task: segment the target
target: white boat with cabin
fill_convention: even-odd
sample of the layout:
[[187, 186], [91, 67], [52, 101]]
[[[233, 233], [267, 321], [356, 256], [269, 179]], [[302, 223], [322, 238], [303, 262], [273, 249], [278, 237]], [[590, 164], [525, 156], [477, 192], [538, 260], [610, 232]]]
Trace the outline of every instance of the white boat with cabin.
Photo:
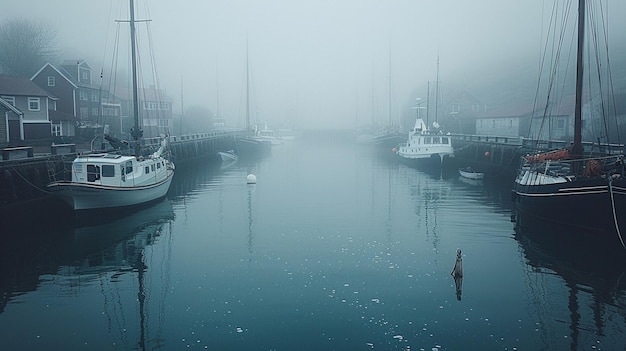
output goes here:
[[143, 133], [139, 126], [137, 76], [135, 46], [135, 34], [134, 1], [130, 0], [130, 15], [132, 58], [133, 104], [134, 127], [131, 132], [134, 139], [134, 155], [127, 156], [116, 153], [91, 153], [83, 155], [78, 155], [72, 164], [71, 175], [71, 180], [56, 181], [48, 184], [47, 189], [67, 203], [75, 211], [95, 210], [135, 206], [141, 205], [162, 199], [167, 194], [174, 174], [174, 164], [163, 156], [167, 146], [168, 137], [163, 139], [158, 150], [149, 156], [143, 157], [141, 151], [141, 141]]
[[408, 139], [405, 144], [400, 144], [396, 152], [399, 157], [405, 162], [419, 166], [422, 165], [428, 165], [437, 167], [441, 167], [444, 159], [455, 156], [450, 137], [439, 132], [431, 132], [425, 123], [421, 118], [417, 118], [414, 126], [408, 135]]

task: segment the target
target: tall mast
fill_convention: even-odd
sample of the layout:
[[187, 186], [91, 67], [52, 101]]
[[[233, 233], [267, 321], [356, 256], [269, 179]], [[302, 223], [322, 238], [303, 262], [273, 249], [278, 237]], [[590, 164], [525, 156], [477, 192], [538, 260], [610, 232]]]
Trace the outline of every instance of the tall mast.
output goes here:
[[136, 66], [136, 42], [135, 25], [134, 4], [134, 0], [130, 0], [130, 19], [131, 53], [132, 75], [133, 97], [133, 110], [134, 126], [131, 132], [131, 134], [135, 142], [135, 156], [138, 157], [141, 153], [141, 147], [139, 139], [143, 136], [143, 132], [139, 126], [138, 103], [138, 94]]
[[437, 61], [436, 80], [435, 102], [435, 119], [434, 117], [435, 122], [438, 122], [438, 115], [439, 95], [439, 56], [438, 54]]
[[219, 73], [217, 59], [216, 62], [216, 113], [218, 118], [220, 117], [219, 100]]
[[248, 38], [246, 41], [246, 135], [249, 135], [250, 124], [249, 105], [249, 67]]
[[392, 114], [391, 99], [392, 101], [391, 82], [391, 44], [390, 42], [389, 49], [389, 58], [388, 63], [389, 67], [388, 72], [389, 70], [388, 89], [388, 110], [389, 126], [393, 125], [392, 124]]
[[426, 125], [428, 128], [429, 123], [430, 107], [430, 83], [428, 80], [427, 85], [427, 101], [426, 120]]
[[578, 8], [578, 27], [577, 58], [576, 85], [576, 92], [574, 124], [574, 141], [571, 152], [573, 156], [582, 156], [583, 152], [582, 141], [582, 99], [583, 77], [583, 70], [584, 66], [583, 61], [583, 53], [585, 25], [585, 0], [580, 0]]

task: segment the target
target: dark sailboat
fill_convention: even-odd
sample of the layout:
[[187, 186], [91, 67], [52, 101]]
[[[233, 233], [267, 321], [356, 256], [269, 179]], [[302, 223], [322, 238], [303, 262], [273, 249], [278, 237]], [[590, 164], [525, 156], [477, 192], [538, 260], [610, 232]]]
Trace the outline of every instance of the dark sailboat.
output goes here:
[[[596, 143], [583, 141], [583, 95], [591, 95], [590, 90], [583, 93], [584, 57], [586, 5], [584, 0], [580, 0], [578, 7], [577, 59], [576, 72], [574, 116], [574, 135], [571, 147], [558, 150], [548, 150], [525, 156], [520, 165], [520, 169], [513, 188], [513, 198], [518, 216], [524, 216], [533, 220], [575, 228], [568, 240], [575, 241], [590, 239], [594, 242], [610, 246], [626, 246], [621, 229], [626, 232], [626, 176], [624, 166], [623, 146], [610, 143], [608, 139], [608, 125], [604, 123], [606, 140], [601, 143], [599, 137]], [[589, 107], [590, 115], [600, 112]], [[548, 119], [547, 112], [543, 117]]]

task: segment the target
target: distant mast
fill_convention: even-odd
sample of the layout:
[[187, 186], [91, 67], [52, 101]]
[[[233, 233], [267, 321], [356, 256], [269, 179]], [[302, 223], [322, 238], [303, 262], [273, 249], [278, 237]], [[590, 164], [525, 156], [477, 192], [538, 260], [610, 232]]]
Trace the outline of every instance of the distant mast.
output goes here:
[[388, 85], [388, 123], [391, 127], [393, 123], [392, 118], [392, 93], [391, 62], [391, 44], [390, 42], [389, 49], [388, 70], [389, 74]]
[[436, 79], [435, 96], [435, 111], [434, 122], [438, 124], [438, 115], [439, 95], [439, 56], [438, 54], [437, 61]]
[[246, 40], [246, 136], [250, 135], [250, 125], [249, 96], [249, 65], [248, 40]]
[[136, 157], [139, 157], [141, 153], [141, 149], [140, 140], [143, 136], [143, 132], [139, 126], [138, 101], [138, 94], [136, 66], [136, 42], [135, 25], [134, 4], [134, 0], [130, 0], [130, 17], [131, 53], [132, 75], [133, 97], [133, 108], [134, 126], [131, 130], [131, 134], [135, 142], [134, 148]]

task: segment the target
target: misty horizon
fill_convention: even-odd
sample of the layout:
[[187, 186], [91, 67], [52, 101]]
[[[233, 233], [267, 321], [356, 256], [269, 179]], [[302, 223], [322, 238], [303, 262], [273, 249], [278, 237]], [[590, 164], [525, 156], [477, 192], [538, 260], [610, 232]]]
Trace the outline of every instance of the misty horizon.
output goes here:
[[[463, 88], [480, 98], [485, 86], [499, 81], [503, 77], [515, 77], [516, 72], [532, 72], [539, 64], [543, 33], [548, 23], [551, 5], [540, 2], [487, 1], [469, 2], [440, 1], [436, 3], [409, 1], [325, 1], [313, 3], [275, 0], [263, 3], [243, 0], [218, 3], [191, 1], [180, 4], [160, 0], [148, 2], [137, 0], [137, 19], [149, 19], [160, 85], [174, 102], [174, 112], [201, 107], [215, 113], [219, 113], [230, 127], [243, 127], [245, 110], [245, 72], [247, 59], [250, 67], [253, 118], [259, 123], [267, 122], [274, 128], [351, 128], [374, 121], [387, 122], [390, 109], [395, 120], [415, 113], [410, 108], [416, 98], [426, 98], [427, 84], [439, 78], [444, 94], [454, 89]], [[97, 72], [109, 70], [116, 20], [128, 20], [128, 3], [124, 1], [93, 3], [87, 8], [76, 0], [42, 3], [26, 0], [4, 8], [0, 23], [16, 17], [43, 22], [55, 29], [62, 59], [85, 59]], [[620, 38], [623, 29], [613, 27], [626, 6], [622, 3], [606, 2], [611, 9], [609, 21], [610, 39]], [[147, 41], [145, 23], [137, 23], [137, 32], [142, 45]], [[69, 16], [73, 8], [77, 11], [75, 16]], [[122, 23], [120, 33], [128, 28]]]

